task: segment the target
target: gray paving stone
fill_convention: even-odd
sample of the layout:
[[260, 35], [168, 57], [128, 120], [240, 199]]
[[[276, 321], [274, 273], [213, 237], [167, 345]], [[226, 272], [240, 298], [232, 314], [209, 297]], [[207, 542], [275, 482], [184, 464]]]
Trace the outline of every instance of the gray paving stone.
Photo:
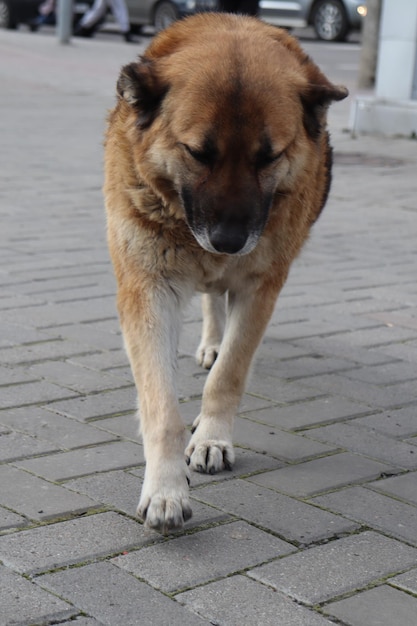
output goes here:
[[362, 425], [380, 432], [385, 435], [401, 438], [412, 436], [417, 434], [417, 406], [414, 405], [401, 409], [390, 411], [353, 420], [352, 424]]
[[[129, 367], [128, 357], [124, 349], [120, 349], [118, 350], [114, 350], [79, 356], [69, 357], [68, 362], [74, 363], [83, 367], [89, 368], [97, 371], [106, 370], [114, 368], [118, 368]], [[132, 383], [133, 385], [133, 378]]]
[[48, 381], [63, 387], [79, 393], [88, 393], [111, 389], [117, 389], [128, 385], [124, 379], [120, 379], [103, 372], [95, 372], [91, 370], [71, 363], [60, 361], [49, 361], [30, 366], [28, 371], [36, 378], [43, 378]]
[[236, 460], [232, 470], [223, 471], [217, 474], [213, 475], [192, 471], [190, 476], [192, 488], [230, 480], [234, 478], [247, 476], [258, 472], [276, 469], [282, 466], [282, 462], [267, 455], [258, 453], [244, 448], [234, 447]]
[[385, 324], [372, 329], [359, 330], [351, 334], [350, 341], [354, 346], [362, 346], [366, 348], [378, 347], [381, 346], [404, 341], [416, 339], [417, 329], [400, 328], [393, 325], [389, 326]]
[[343, 624], [353, 626], [391, 626], [395, 624], [403, 626], [415, 626], [417, 611], [417, 598], [412, 597], [408, 594], [392, 588], [387, 585], [383, 585], [355, 595], [349, 598], [327, 605], [324, 609], [325, 613], [342, 620]]
[[284, 404], [314, 399], [314, 398], [325, 394], [321, 391], [314, 391], [306, 385], [298, 382], [294, 383], [285, 381], [276, 377], [266, 375], [263, 371], [261, 376], [257, 376], [248, 382], [247, 392], [255, 395], [274, 400], [280, 404]]
[[19, 515], [0, 506], [0, 531], [6, 530], [14, 528], [18, 528], [27, 525], [27, 520], [23, 517]]
[[18, 325], [10, 322], [0, 321], [0, 347], [10, 347], [30, 343], [38, 343], [46, 340], [51, 339], [51, 335], [42, 331], [22, 325]]
[[28, 435], [11, 431], [9, 431], [2, 434], [0, 438], [0, 461], [5, 462], [10, 462], [27, 457], [36, 456], [40, 454], [47, 454], [55, 451], [59, 449], [57, 445]]
[[288, 541], [292, 541], [302, 544], [310, 544], [342, 533], [354, 531], [358, 526], [342, 518], [284, 495], [272, 491], [264, 487], [243, 480], [233, 480], [225, 483], [214, 485], [193, 491], [193, 497], [242, 518], [246, 519], [282, 536]]
[[143, 447], [132, 442], [116, 442], [79, 449], [52, 455], [17, 462], [18, 466], [47, 479], [53, 481], [63, 481], [68, 479], [99, 472], [136, 466], [144, 462]]
[[376, 353], [387, 358], [395, 358], [400, 359], [412, 364], [417, 364], [417, 341], [408, 341], [396, 344], [392, 344], [383, 346], [379, 348], [372, 350]]
[[[97, 502], [103, 503], [109, 506], [132, 516], [136, 516], [136, 508], [138, 503], [143, 480], [143, 468], [139, 474], [140, 478], [127, 472], [121, 471], [108, 472], [67, 482], [64, 486], [79, 493], [85, 494]], [[192, 518], [186, 524], [186, 529], [198, 526], [202, 524], [210, 524], [227, 519], [228, 515], [208, 506], [195, 501], [192, 506], [193, 514]]]
[[[37, 343], [6, 348], [2, 350], [2, 363], [11, 365], [22, 364], [30, 364], [46, 360], [66, 358], [71, 355], [81, 355], [93, 351], [93, 348], [85, 348], [82, 344], [68, 340], [54, 340], [50, 340]], [[21, 322], [24, 323], [25, 320], [30, 319], [31, 312], [24, 308]], [[10, 314], [19, 317], [14, 309]], [[15, 320], [19, 323], [19, 319]], [[36, 310], [40, 309], [37, 306]]]
[[94, 426], [98, 429], [103, 429], [103, 430], [121, 437], [130, 439], [136, 442], [141, 442], [141, 438], [139, 434], [139, 421], [137, 415], [133, 413], [128, 414], [115, 417], [109, 417], [94, 421]]
[[341, 423], [315, 429], [308, 432], [308, 437], [339, 446], [357, 453], [365, 455], [396, 466], [407, 469], [413, 469], [417, 468], [417, 450], [412, 446], [406, 443], [394, 440], [379, 433], [362, 426], [355, 425], [350, 423]]
[[360, 381], [354, 381], [341, 374], [329, 374], [306, 379], [302, 379], [304, 386], [309, 385], [312, 391], [315, 390], [316, 395], [327, 393], [339, 395], [346, 398], [364, 403], [375, 409], [399, 408], [405, 404], [415, 403], [416, 394], [410, 392], [416, 388], [414, 382], [407, 390], [402, 389], [400, 385], [396, 385], [388, 387], [381, 387]]
[[72, 391], [44, 381], [39, 381], [35, 382], [29, 382], [22, 384], [12, 385], [1, 388], [0, 409], [23, 406], [61, 399], [74, 397], [78, 394]]
[[21, 573], [34, 574], [110, 555], [144, 545], [151, 540], [141, 524], [113, 512], [107, 512], [21, 531], [0, 537], [0, 558], [5, 565]]
[[411, 472], [404, 475], [396, 476], [382, 480], [370, 483], [368, 486], [380, 492], [409, 502], [417, 506], [417, 472]]
[[416, 564], [417, 560], [417, 550], [395, 540], [387, 538], [371, 531], [344, 538], [291, 555], [271, 563], [249, 571], [248, 575], [283, 592], [298, 601], [311, 605], [327, 601], [338, 596], [366, 586], [379, 579]]
[[128, 388], [89, 396], [85, 396], [60, 402], [55, 402], [49, 406], [51, 409], [65, 416], [73, 417], [81, 421], [87, 421], [103, 417], [118, 415], [122, 413], [132, 412], [136, 411], [137, 403], [135, 386]]
[[220, 624], [224, 626], [253, 626], [257, 624], [264, 626], [275, 626], [279, 624], [287, 626], [323, 626], [332, 624], [327, 619], [310, 610], [295, 603], [284, 595], [243, 576], [238, 575], [203, 586], [177, 595], [175, 599], [186, 605], [213, 624]]
[[249, 480], [257, 484], [298, 497], [306, 497], [332, 489], [356, 483], [372, 480], [390, 471], [391, 467], [363, 457], [347, 453], [341, 453], [290, 466], [253, 476]]
[[60, 626], [98, 626], [102, 625], [102, 622], [99, 622], [93, 618], [78, 617], [74, 619], [72, 619], [72, 620], [60, 623]]
[[219, 577], [226, 576], [265, 561], [294, 551], [294, 547], [287, 543], [241, 521], [237, 521], [206, 530], [173, 539], [168, 542], [115, 558], [112, 562], [144, 580], [154, 587], [166, 592], [178, 591], [191, 586], [199, 585]]
[[102, 562], [43, 576], [39, 579], [39, 583], [72, 602], [82, 610], [97, 619], [102, 624], [113, 626], [120, 624], [127, 626], [136, 626], [140, 623], [155, 626], [196, 626], [209, 623], [178, 603], [140, 581], [128, 573], [108, 562]]
[[99, 429], [92, 425], [83, 424], [74, 419], [67, 418], [39, 407], [34, 406], [17, 409], [12, 409], [0, 412], [0, 422], [9, 426], [15, 430], [41, 440], [47, 441], [55, 444], [56, 448], [65, 449], [70, 449], [94, 444], [103, 443], [114, 440], [115, 436]]
[[45, 520], [60, 516], [60, 517], [84, 512], [97, 505], [94, 501], [85, 496], [77, 494], [13, 467], [0, 465], [0, 482], [3, 486], [1, 498], [2, 504], [33, 520]]
[[[88, 346], [91, 350], [116, 350], [123, 345], [117, 321], [116, 323], [117, 332], [106, 332], [98, 329], [98, 324], [71, 324], [67, 326], [60, 326], [55, 329], [48, 329], [44, 331], [52, 334], [59, 335], [61, 338], [80, 342], [84, 347]], [[75, 356], [70, 360], [75, 363], [78, 359], [83, 360], [83, 356], [79, 357]], [[96, 357], [102, 356], [103, 352], [99, 352]]]
[[307, 351], [324, 355], [336, 355], [352, 361], [354, 364], [373, 365], [380, 364], [392, 361], [396, 358], [394, 355], [391, 356], [385, 353], [380, 353], [379, 350], [371, 350], [357, 346], [352, 346], [346, 338], [339, 335], [327, 337], [324, 342], [322, 338], [310, 337], [302, 339], [298, 339], [293, 342], [296, 346]]
[[0, 366], [0, 383], [1, 387], [13, 384], [28, 382], [32, 382], [36, 380], [33, 374], [30, 374], [23, 366], [19, 367], [17, 366], [12, 369], [4, 366]]
[[249, 448], [258, 452], [264, 453], [287, 462], [299, 462], [334, 451], [335, 447], [317, 443], [300, 435], [289, 433], [275, 427], [269, 426], [244, 418], [237, 418], [235, 421], [234, 434], [234, 441], [237, 445]]
[[[296, 380], [300, 378], [305, 378], [331, 372], [331, 373], [350, 370], [355, 368], [355, 364], [348, 360], [339, 358], [321, 356], [305, 356], [276, 363], [276, 356], [271, 355], [269, 360], [265, 359], [261, 361], [257, 360], [257, 371], [268, 373], [274, 368], [274, 374], [286, 380]], [[302, 336], [310, 334], [309, 330], [300, 328], [301, 324], [295, 322], [294, 326]], [[324, 329], [323, 321], [318, 326], [319, 331]], [[325, 327], [328, 331], [328, 321]], [[288, 325], [286, 325], [286, 332], [288, 329]]]
[[[23, 323], [29, 318], [32, 324], [41, 329], [57, 327], [67, 324], [84, 322], [85, 323], [105, 319], [112, 316], [116, 317], [114, 300], [114, 296], [107, 297], [97, 298], [90, 300], [86, 300], [75, 303], [67, 303], [57, 304], [51, 303], [41, 306], [28, 307], [11, 311], [5, 311], [3, 315], [3, 319], [10, 322]], [[83, 350], [78, 350], [79, 354]]]
[[351, 487], [341, 491], [317, 497], [312, 501], [326, 508], [369, 526], [417, 546], [417, 508], [384, 495], [361, 487]]
[[414, 569], [393, 578], [389, 579], [389, 583], [397, 587], [413, 594], [417, 596], [417, 569]]
[[[254, 417], [258, 421], [279, 428], [294, 430], [302, 429], [307, 427], [330, 422], [340, 421], [340, 420], [369, 413], [370, 408], [365, 405], [337, 397], [325, 397], [294, 404], [284, 407], [278, 407], [274, 406], [269, 408], [257, 411]], [[242, 416], [250, 418], [250, 414]]]
[[415, 380], [417, 377], [417, 369], [410, 367], [409, 363], [399, 362], [375, 366], [370, 366], [353, 370], [345, 373], [344, 375], [348, 378], [378, 385], [391, 385], [395, 383], [399, 383], [410, 380]]
[[49, 593], [30, 581], [4, 567], [0, 566], [0, 604], [1, 608], [0, 621], [0, 626], [21, 626], [32, 624], [42, 626], [78, 615], [78, 610], [66, 602]]

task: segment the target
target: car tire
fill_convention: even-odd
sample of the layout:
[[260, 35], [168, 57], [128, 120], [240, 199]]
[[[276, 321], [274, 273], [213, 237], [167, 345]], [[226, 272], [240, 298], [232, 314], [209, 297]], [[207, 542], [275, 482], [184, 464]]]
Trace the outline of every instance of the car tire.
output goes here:
[[179, 16], [178, 12], [176, 8], [172, 3], [167, 0], [163, 0], [157, 4], [154, 13], [154, 26], [157, 33], [169, 26], [177, 20]]
[[348, 18], [343, 3], [339, 0], [317, 0], [313, 7], [311, 18], [311, 22], [318, 38], [324, 41], [344, 41], [350, 29]]
[[7, 29], [17, 29], [17, 23], [12, 15], [11, 8], [7, 0], [0, 0], [0, 28]]

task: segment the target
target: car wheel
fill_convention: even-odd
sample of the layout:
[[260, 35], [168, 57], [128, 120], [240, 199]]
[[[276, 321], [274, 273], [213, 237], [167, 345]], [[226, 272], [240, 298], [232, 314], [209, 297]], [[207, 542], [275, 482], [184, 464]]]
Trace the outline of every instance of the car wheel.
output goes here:
[[154, 25], [156, 32], [158, 32], [166, 28], [178, 19], [179, 16], [176, 8], [170, 1], [164, 0], [157, 5], [154, 12]]
[[311, 21], [314, 29], [319, 39], [327, 41], [344, 41], [349, 31], [349, 23], [343, 3], [339, 0], [317, 0], [313, 8]]
[[9, 29], [17, 29], [17, 24], [14, 19], [12, 15], [10, 6], [6, 0], [0, 0], [0, 28]]

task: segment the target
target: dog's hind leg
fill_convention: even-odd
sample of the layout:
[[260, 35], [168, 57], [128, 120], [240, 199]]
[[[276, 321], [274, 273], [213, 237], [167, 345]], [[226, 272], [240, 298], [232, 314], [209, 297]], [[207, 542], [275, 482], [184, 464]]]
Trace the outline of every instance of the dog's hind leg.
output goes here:
[[194, 433], [186, 450], [186, 457], [192, 469], [202, 472], [214, 473], [223, 469], [231, 469], [235, 459], [232, 443], [233, 420], [239, 405], [252, 359], [272, 313], [277, 295], [283, 281], [266, 282], [253, 291], [243, 289], [238, 293], [229, 292], [228, 297], [226, 328], [218, 356], [210, 372], [204, 389], [201, 412], [193, 424]]
[[207, 369], [210, 369], [217, 357], [222, 339], [224, 330], [225, 318], [225, 295], [210, 294], [203, 294], [202, 299], [203, 323], [201, 341], [196, 353], [196, 359], [199, 365]]
[[154, 281], [142, 277], [140, 291], [137, 284], [122, 283], [118, 295], [118, 305], [125, 343], [139, 396], [141, 432], [143, 438], [146, 464], [145, 477], [137, 512], [147, 526], [164, 533], [181, 527], [192, 514], [189, 500], [188, 471], [184, 457], [185, 427], [180, 416], [175, 380], [178, 340], [182, 310], [180, 298], [167, 284], [155, 285]]

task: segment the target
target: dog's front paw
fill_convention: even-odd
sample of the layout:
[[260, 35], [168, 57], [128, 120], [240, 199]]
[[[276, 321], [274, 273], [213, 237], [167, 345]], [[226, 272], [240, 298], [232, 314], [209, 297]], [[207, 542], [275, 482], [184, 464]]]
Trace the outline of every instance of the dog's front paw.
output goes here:
[[231, 470], [233, 466], [235, 458], [234, 452], [232, 444], [226, 441], [213, 439], [203, 441], [194, 445], [190, 444], [186, 450], [186, 455], [187, 461], [192, 469], [199, 472], [213, 474], [223, 470]]
[[[145, 522], [145, 526], [164, 534], [176, 530], [181, 530], [185, 522], [192, 517], [192, 512], [189, 499], [189, 483], [188, 472], [186, 468], [180, 470], [167, 466], [167, 472], [152, 472], [147, 468], [141, 496], [137, 510], [138, 516]], [[184, 467], [184, 461], [180, 464]]]
[[205, 417], [201, 415], [196, 418], [193, 424], [193, 433], [188, 446], [185, 451], [186, 458], [187, 462], [193, 470], [200, 472], [213, 474], [223, 470], [231, 470], [235, 460], [235, 456], [231, 439], [231, 434], [227, 423]]
[[216, 343], [208, 344], [202, 341], [199, 346], [196, 353], [196, 360], [198, 364], [206, 369], [211, 369], [218, 355], [220, 348], [220, 343]]

